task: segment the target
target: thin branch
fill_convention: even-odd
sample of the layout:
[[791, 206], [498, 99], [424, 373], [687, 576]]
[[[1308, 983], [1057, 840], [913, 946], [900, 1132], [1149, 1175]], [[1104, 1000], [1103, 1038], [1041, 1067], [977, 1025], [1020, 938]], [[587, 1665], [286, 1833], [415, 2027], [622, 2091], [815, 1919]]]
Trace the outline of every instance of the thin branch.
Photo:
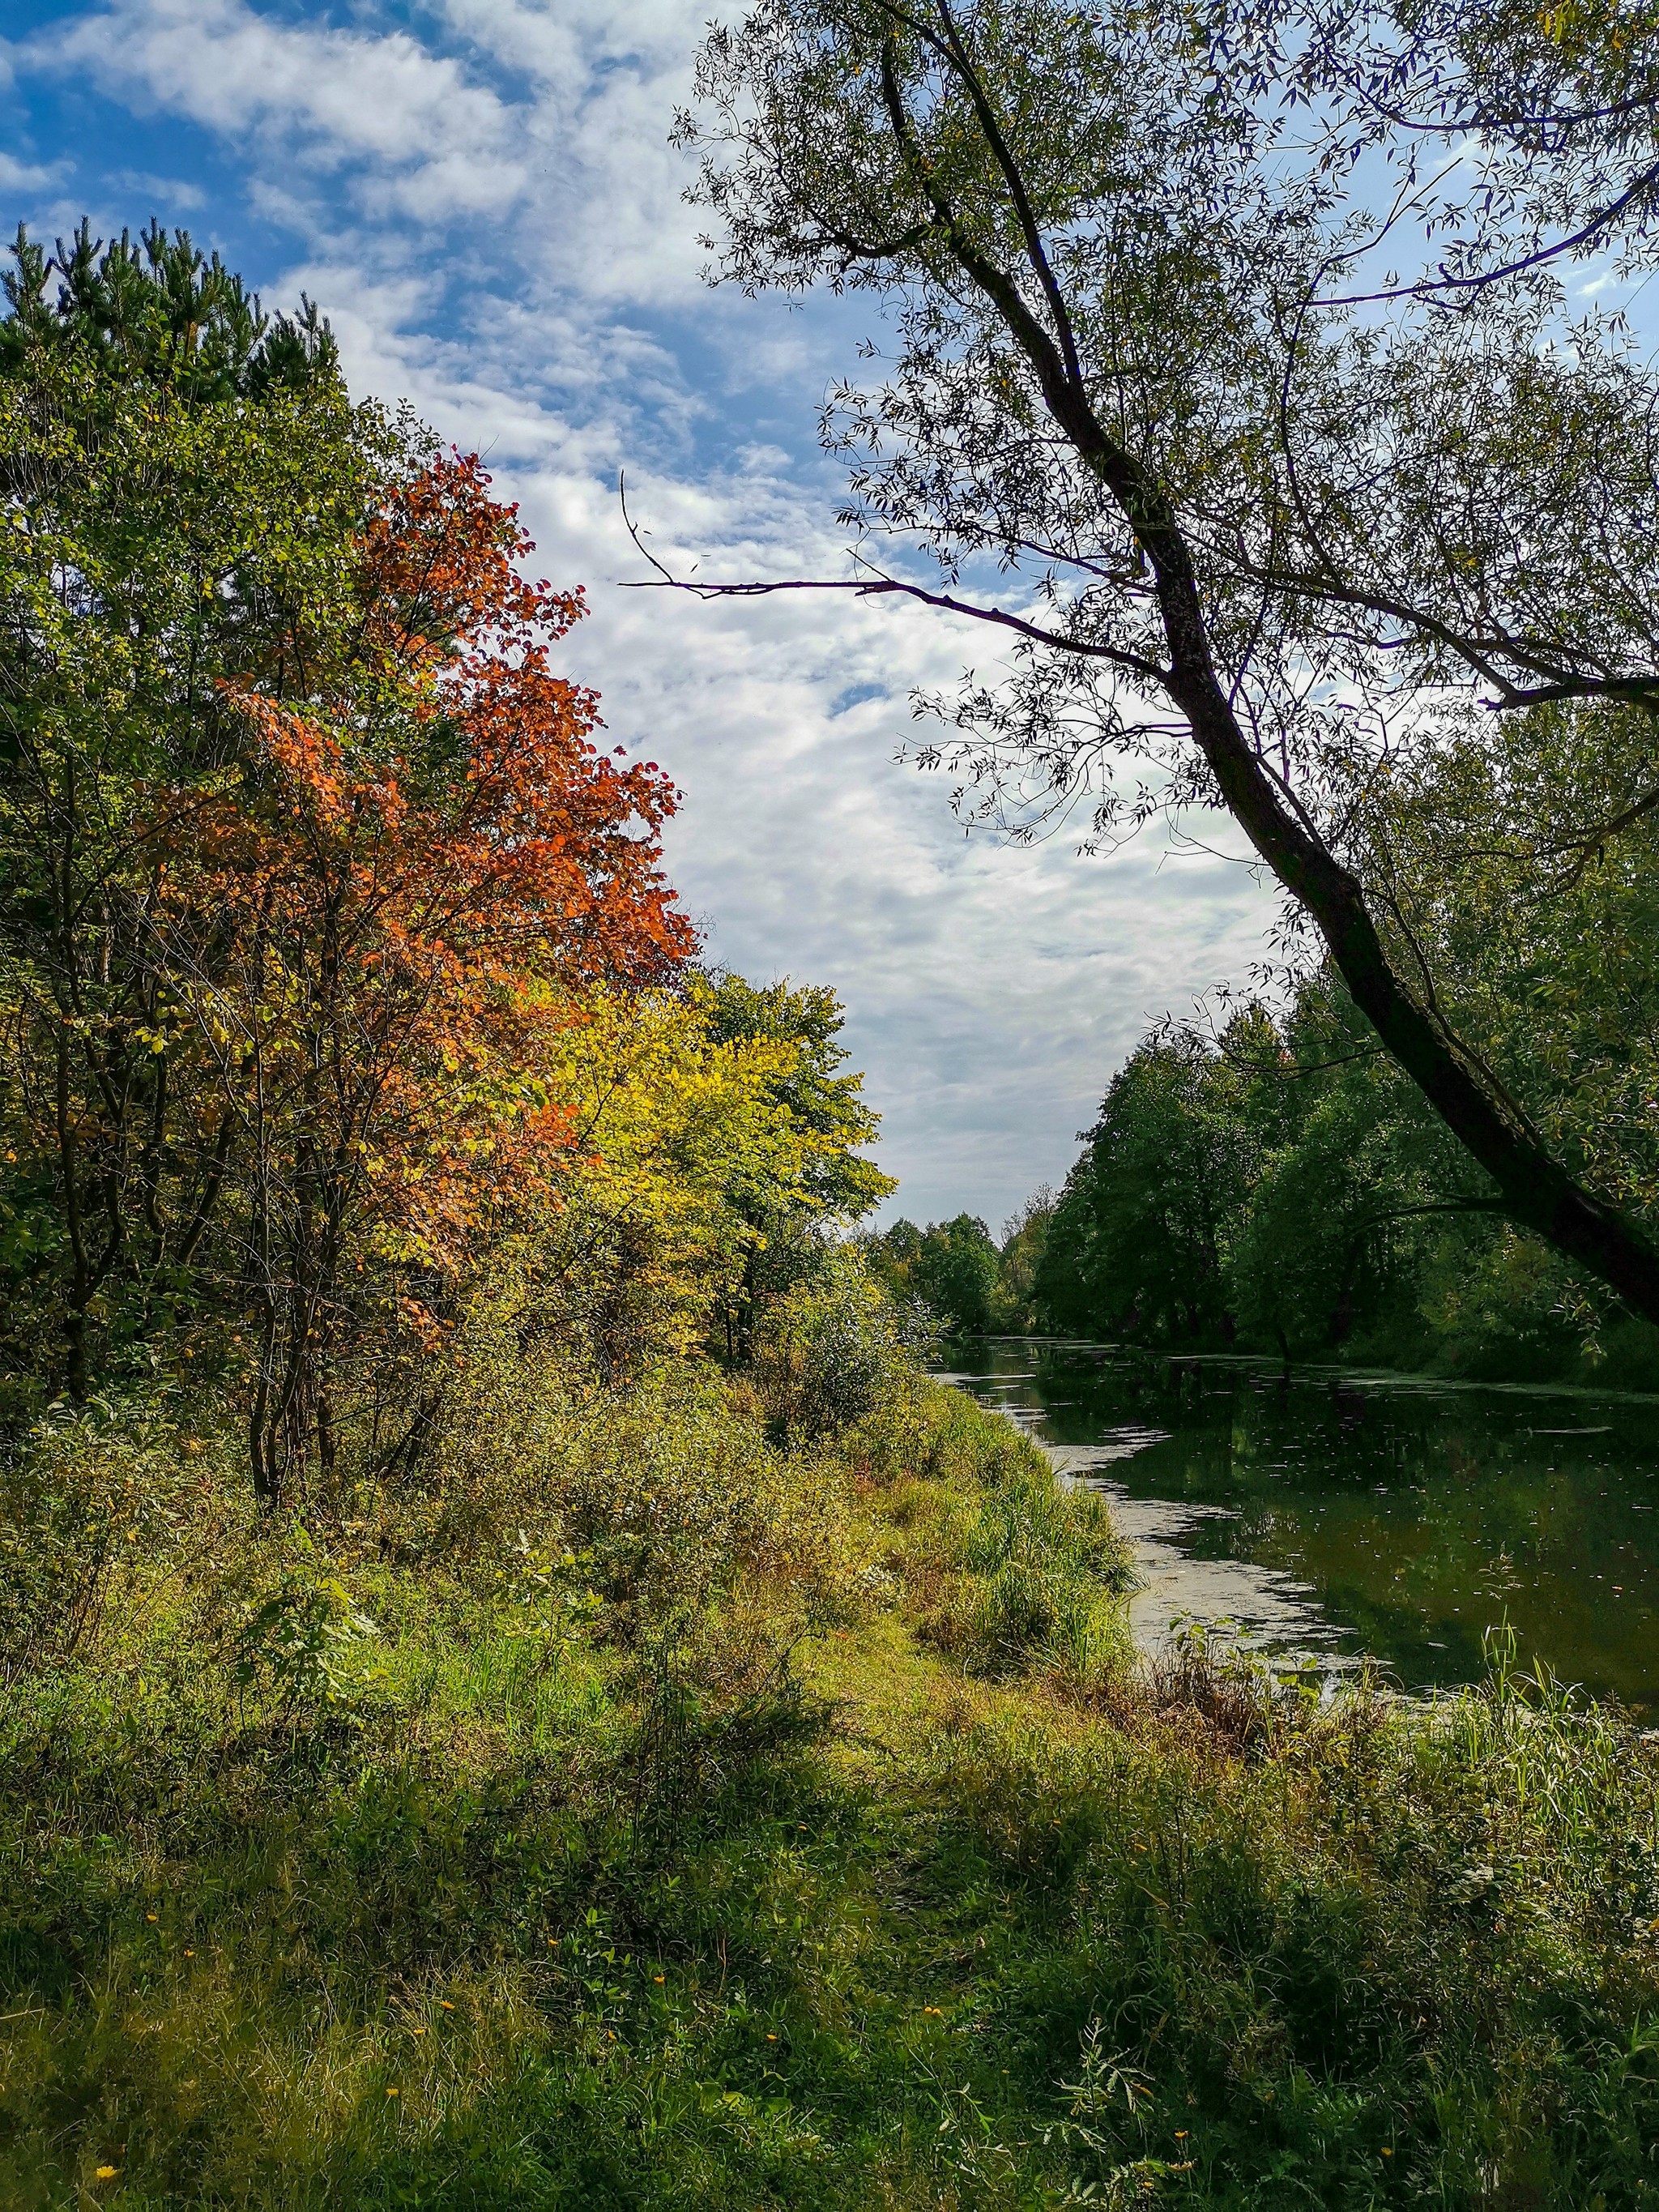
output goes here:
[[921, 586], [875, 574], [864, 580], [793, 579], [720, 585], [678, 578], [649, 550], [627, 509], [624, 480], [618, 478], [625, 525], [640, 553], [657, 572], [656, 579], [624, 581], [622, 589], [672, 589], [705, 599], [749, 599], [793, 592], [848, 592], [859, 597], [902, 596], [928, 606], [997, 626], [1052, 650], [1104, 661], [1146, 681], [1166, 684], [1169, 673], [1156, 662], [1123, 648], [1085, 640], [1068, 638], [1003, 609], [974, 605], [951, 593], [931, 592]]
[[1311, 301], [1309, 304], [1321, 310], [1410, 299], [1431, 299], [1452, 291], [1474, 294], [1584, 248], [1613, 223], [1635, 201], [1659, 184], [1659, 161], [1644, 171], [1620, 197], [1597, 213], [1580, 230], [1500, 267], [1462, 276], [1445, 274], [1410, 285], [1366, 293]]

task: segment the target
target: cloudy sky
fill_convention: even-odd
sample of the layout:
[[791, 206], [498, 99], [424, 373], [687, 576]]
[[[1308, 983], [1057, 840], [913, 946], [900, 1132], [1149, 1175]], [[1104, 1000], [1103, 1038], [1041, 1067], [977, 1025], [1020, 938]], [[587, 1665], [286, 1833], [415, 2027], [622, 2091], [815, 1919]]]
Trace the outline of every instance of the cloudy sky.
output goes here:
[[665, 143], [712, 0], [441, 0], [428, 6], [225, 0], [9, 1], [0, 17], [0, 216], [51, 238], [88, 213], [100, 232], [160, 218], [217, 247], [275, 306], [307, 291], [332, 319], [356, 389], [410, 399], [446, 438], [483, 452], [540, 544], [538, 572], [588, 585], [593, 613], [568, 645], [569, 671], [601, 690], [614, 735], [669, 765], [687, 794], [670, 842], [671, 869], [716, 959], [758, 980], [781, 975], [834, 986], [848, 1006], [848, 1038], [884, 1121], [882, 1163], [902, 1184], [887, 1211], [927, 1219], [968, 1206], [997, 1225], [1036, 1183], [1061, 1179], [1106, 1080], [1146, 1024], [1258, 958], [1271, 902], [1241, 863], [1148, 841], [1109, 860], [1079, 859], [1061, 837], [1032, 851], [963, 837], [941, 781], [897, 763], [913, 688], [994, 666], [984, 632], [916, 611], [806, 599], [712, 605], [620, 587], [642, 568], [620, 525], [618, 471], [665, 558], [724, 575], [843, 573], [834, 518], [839, 483], [815, 447], [816, 410], [830, 379], [849, 367], [862, 321], [836, 304], [750, 303], [704, 287], [684, 161]]

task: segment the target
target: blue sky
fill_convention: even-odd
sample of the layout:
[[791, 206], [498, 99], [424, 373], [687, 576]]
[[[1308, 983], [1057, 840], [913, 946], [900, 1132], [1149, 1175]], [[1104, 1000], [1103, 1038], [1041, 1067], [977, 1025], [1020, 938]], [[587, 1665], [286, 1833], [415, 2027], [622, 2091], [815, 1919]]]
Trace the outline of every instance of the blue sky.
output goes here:
[[1031, 851], [963, 837], [941, 781], [896, 763], [912, 689], [991, 666], [984, 637], [920, 611], [811, 599], [708, 605], [619, 587], [641, 568], [620, 524], [617, 471], [665, 556], [719, 574], [842, 574], [836, 475], [816, 450], [816, 411], [869, 312], [816, 301], [799, 312], [704, 287], [684, 161], [665, 143], [710, 0], [435, 0], [433, 5], [314, 7], [267, 0], [119, 0], [93, 7], [10, 0], [0, 19], [0, 217], [52, 238], [88, 214], [100, 232], [160, 218], [217, 247], [276, 306], [308, 290], [334, 321], [355, 388], [410, 401], [446, 438], [483, 452], [538, 543], [538, 573], [587, 584], [593, 612], [568, 647], [570, 672], [600, 689], [612, 729], [671, 767], [688, 798], [670, 838], [670, 866], [716, 958], [750, 975], [830, 983], [848, 1006], [848, 1037], [884, 1122], [882, 1162], [902, 1183], [889, 1209], [926, 1219], [968, 1206], [997, 1224], [1036, 1183], [1060, 1180], [1107, 1079], [1147, 1022], [1259, 958], [1272, 902], [1241, 863], [1146, 841], [1109, 860], [1079, 859], [1061, 838]]

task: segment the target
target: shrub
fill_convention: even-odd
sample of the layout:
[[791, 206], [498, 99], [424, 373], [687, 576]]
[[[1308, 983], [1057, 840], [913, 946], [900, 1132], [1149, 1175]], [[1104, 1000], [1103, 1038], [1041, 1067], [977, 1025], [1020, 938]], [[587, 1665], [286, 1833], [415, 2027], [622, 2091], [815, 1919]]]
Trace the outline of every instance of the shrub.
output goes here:
[[930, 1341], [930, 1326], [920, 1308], [895, 1304], [872, 1277], [861, 1251], [845, 1245], [831, 1252], [816, 1279], [797, 1285], [778, 1302], [761, 1334], [756, 1357], [756, 1378], [775, 1431], [781, 1438], [809, 1441], [835, 1436], [865, 1421], [902, 1395]]
[[182, 1432], [165, 1406], [137, 1402], [119, 1405], [101, 1399], [78, 1411], [55, 1406], [0, 1461], [0, 1670], [8, 1679], [24, 1669], [63, 1663], [92, 1643], [102, 1620], [112, 1585], [129, 1563], [142, 1560], [152, 1571], [173, 1553], [213, 1447], [210, 1441]]

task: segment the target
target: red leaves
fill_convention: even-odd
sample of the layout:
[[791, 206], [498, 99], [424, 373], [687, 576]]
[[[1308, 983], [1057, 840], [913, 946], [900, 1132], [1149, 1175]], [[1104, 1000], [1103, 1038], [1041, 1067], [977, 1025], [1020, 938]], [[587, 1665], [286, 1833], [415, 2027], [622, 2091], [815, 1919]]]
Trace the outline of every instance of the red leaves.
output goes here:
[[493, 501], [477, 456], [435, 459], [396, 487], [362, 542], [358, 617], [302, 705], [279, 701], [246, 684], [232, 691], [249, 738], [240, 781], [197, 820], [194, 896], [235, 923], [244, 1033], [258, 1040], [263, 1081], [284, 1074], [296, 1150], [340, 1182], [325, 1205], [402, 1224], [429, 1259], [456, 1267], [490, 1190], [544, 1173], [568, 1140], [566, 1118], [541, 1078], [572, 995], [597, 982], [634, 988], [664, 982], [692, 952], [696, 939], [660, 868], [660, 832], [678, 797], [662, 769], [599, 750], [597, 696], [553, 671], [548, 649], [584, 612], [582, 596], [525, 581], [514, 564], [531, 550], [513, 508]]

